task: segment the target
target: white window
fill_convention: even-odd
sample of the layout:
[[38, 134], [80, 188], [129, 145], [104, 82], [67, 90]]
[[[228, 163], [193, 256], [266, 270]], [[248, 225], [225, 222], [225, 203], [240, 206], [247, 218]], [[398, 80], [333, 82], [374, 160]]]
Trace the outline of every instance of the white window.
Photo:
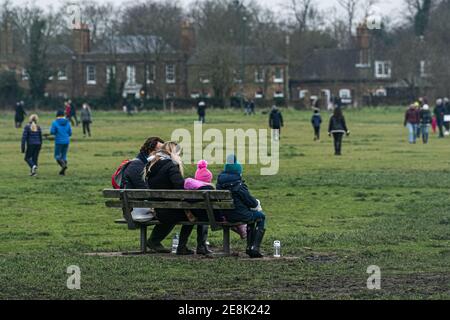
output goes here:
[[63, 67], [60, 67], [57, 73], [57, 76], [58, 80], [63, 81], [67, 80], [68, 79], [67, 75], [66, 66], [61, 66]]
[[26, 69], [22, 69], [21, 76], [23, 81], [28, 81], [29, 79], [29, 75], [27, 70]]
[[170, 83], [171, 84], [176, 83], [176, 79], [175, 66], [174, 64], [167, 64], [166, 67], [166, 83]]
[[175, 98], [176, 96], [175, 92], [167, 92], [166, 97], [168, 99]]
[[200, 73], [199, 79], [200, 83], [205, 84], [211, 83], [210, 82], [208, 75], [206, 73], [202, 72], [203, 73]]
[[233, 79], [234, 83], [240, 83], [238, 84], [242, 83], [242, 79], [240, 78], [242, 78], [240, 72], [236, 71], [238, 70], [233, 70]]
[[387, 90], [384, 88], [380, 88], [375, 91], [375, 96], [382, 97], [386, 97], [387, 95]]
[[106, 82], [109, 83], [112, 78], [115, 78], [116, 74], [116, 66], [114, 65], [107, 65], [106, 68]]
[[192, 99], [199, 99], [200, 97], [200, 93], [196, 92], [192, 92], [190, 96], [191, 96]]
[[264, 97], [264, 95], [262, 91], [257, 91], [255, 94], [255, 98], [258, 99], [263, 99]]
[[284, 98], [284, 93], [281, 91], [276, 91], [274, 94], [274, 98]]
[[265, 79], [265, 74], [264, 69], [260, 68], [257, 68], [255, 72], [255, 82], [258, 83], [263, 83]]
[[427, 61], [423, 60], [421, 61], [420, 62], [420, 76], [423, 77], [428, 77], [429, 63]]
[[134, 85], [136, 82], [136, 70], [134, 65], [128, 65], [127, 68], [127, 84]]
[[308, 92], [308, 90], [300, 90], [299, 93], [299, 99], [303, 99], [307, 97], [306, 96]]
[[281, 67], [277, 67], [276, 69], [275, 67], [274, 83], [283, 83], [284, 81], [284, 71]]
[[146, 65], [146, 79], [147, 84], [152, 84], [155, 82], [156, 78], [156, 66], [153, 64], [149, 64], [151, 65]]
[[352, 102], [352, 97], [351, 90], [349, 89], [340, 89], [339, 92], [339, 96], [341, 99], [342, 103], [349, 104]]
[[90, 65], [86, 67], [87, 80], [87, 84], [90, 85], [96, 85], [96, 69], [94, 65]]
[[378, 78], [391, 78], [391, 62], [389, 61], [376, 61], [375, 64], [375, 77]]

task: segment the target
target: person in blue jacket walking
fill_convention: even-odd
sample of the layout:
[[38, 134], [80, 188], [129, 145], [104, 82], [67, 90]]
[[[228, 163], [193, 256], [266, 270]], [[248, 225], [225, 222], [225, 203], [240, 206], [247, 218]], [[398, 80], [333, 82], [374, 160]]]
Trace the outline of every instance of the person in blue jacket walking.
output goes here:
[[54, 157], [57, 162], [61, 167], [59, 174], [63, 176], [68, 167], [67, 166], [67, 155], [69, 147], [70, 142], [70, 138], [72, 135], [72, 129], [69, 120], [65, 119], [64, 111], [61, 110], [57, 112], [56, 119], [51, 125], [50, 134], [55, 136], [55, 146]]
[[311, 121], [314, 131], [314, 141], [319, 141], [320, 143], [320, 129], [322, 121], [322, 120], [319, 109], [315, 109]]

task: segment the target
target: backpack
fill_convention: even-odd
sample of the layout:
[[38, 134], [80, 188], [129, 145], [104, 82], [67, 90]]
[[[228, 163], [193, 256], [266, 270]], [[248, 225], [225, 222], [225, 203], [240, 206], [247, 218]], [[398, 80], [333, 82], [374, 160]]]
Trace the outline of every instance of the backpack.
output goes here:
[[114, 189], [121, 189], [123, 186], [123, 175], [126, 169], [130, 163], [137, 159], [133, 159], [131, 160], [128, 159], [123, 161], [122, 162], [115, 172], [112, 176], [111, 182]]

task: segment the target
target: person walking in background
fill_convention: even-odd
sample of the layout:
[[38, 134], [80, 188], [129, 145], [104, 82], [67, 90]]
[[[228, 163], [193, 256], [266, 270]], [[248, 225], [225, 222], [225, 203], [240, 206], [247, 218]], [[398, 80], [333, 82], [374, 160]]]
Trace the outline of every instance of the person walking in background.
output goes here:
[[444, 138], [444, 134], [443, 130], [444, 120], [445, 108], [443, 104], [443, 100], [441, 99], [437, 99], [435, 108], [434, 109], [434, 114], [436, 118], [437, 124], [439, 131], [439, 138]]
[[63, 177], [68, 167], [67, 155], [69, 147], [70, 142], [70, 138], [72, 135], [72, 129], [69, 120], [64, 117], [64, 111], [61, 110], [57, 112], [56, 117], [57, 119], [51, 124], [50, 134], [55, 136], [55, 145], [54, 156], [56, 161], [60, 165], [61, 169], [59, 173]]
[[255, 114], [255, 101], [252, 99], [249, 104], [250, 115]]
[[319, 109], [315, 109], [311, 121], [314, 131], [314, 141], [320, 141], [320, 129], [322, 121], [322, 120]]
[[92, 119], [91, 110], [88, 104], [84, 102], [81, 112], [80, 120], [81, 119], [83, 130], [83, 134], [85, 138], [87, 133], [89, 137], [91, 137], [91, 133], [90, 126], [92, 122]]
[[417, 135], [417, 126], [419, 125], [420, 121], [420, 117], [415, 104], [411, 104], [405, 114], [404, 122], [404, 126], [408, 128], [409, 134], [409, 142], [410, 144], [414, 144], [416, 143]]
[[204, 101], [200, 101], [197, 106], [198, 121], [202, 121], [200, 122], [205, 123], [206, 109], [206, 103]]
[[446, 131], [444, 135], [449, 135], [450, 131], [450, 122], [445, 120], [449, 120], [447, 119], [450, 118], [450, 105], [448, 97], [443, 99], [444, 117], [443, 122]]
[[269, 116], [269, 126], [273, 131], [273, 139], [276, 141], [280, 140], [281, 133], [281, 129], [284, 125], [283, 118], [281, 113], [278, 109], [276, 105], [272, 105], [272, 110]]
[[428, 104], [424, 104], [421, 111], [420, 112], [420, 122], [422, 137], [423, 143], [426, 144], [428, 143], [429, 135], [429, 128], [431, 124], [432, 120], [432, 117], [431, 112]]
[[42, 138], [42, 132], [40, 126], [38, 126], [38, 117], [35, 113], [29, 117], [29, 124], [25, 126], [22, 137], [21, 146], [21, 150], [25, 155], [24, 159], [30, 168], [30, 176], [37, 176], [38, 161], [39, 155], [41, 148], [43, 139]]
[[335, 108], [334, 112], [330, 119], [329, 124], [328, 132], [329, 136], [333, 135], [334, 142], [335, 156], [341, 156], [342, 148], [342, 142], [344, 134], [348, 136], [351, 134], [347, 127], [345, 119], [342, 112], [342, 108]]
[[24, 109], [24, 105], [23, 101], [16, 103], [15, 114], [15, 128], [21, 128], [26, 115], [26, 113]]
[[74, 103], [70, 100], [68, 102], [70, 106], [70, 117], [72, 125], [73, 125], [73, 121], [75, 121], [75, 125], [78, 126], [79, 124], [79, 122], [77, 116], [76, 107]]
[[427, 104], [427, 100], [424, 96], [424, 98], [421, 98], [420, 103], [416, 103], [415, 106], [415, 110], [417, 115], [417, 119], [419, 119], [417, 123], [416, 130], [416, 139], [420, 139], [421, 135], [420, 117], [420, 113], [423, 107], [423, 106]]

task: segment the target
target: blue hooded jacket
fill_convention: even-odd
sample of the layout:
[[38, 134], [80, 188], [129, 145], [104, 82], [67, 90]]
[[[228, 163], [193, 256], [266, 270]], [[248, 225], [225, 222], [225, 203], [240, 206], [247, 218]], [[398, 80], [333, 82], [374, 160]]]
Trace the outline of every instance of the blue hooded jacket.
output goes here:
[[72, 134], [72, 129], [70, 123], [67, 119], [63, 118], [59, 118], [54, 121], [53, 122], [50, 131], [51, 134], [55, 136], [55, 144], [60, 144], [64, 145], [70, 143], [70, 138]]
[[227, 218], [231, 222], [242, 222], [251, 221], [253, 216], [253, 211], [250, 210], [250, 208], [255, 208], [259, 205], [257, 201], [250, 193], [248, 188], [242, 180], [241, 175], [237, 172], [228, 172], [224, 171], [219, 175], [217, 185], [217, 190], [229, 190], [232, 194], [232, 196], [235, 208], [234, 210], [223, 210]]

